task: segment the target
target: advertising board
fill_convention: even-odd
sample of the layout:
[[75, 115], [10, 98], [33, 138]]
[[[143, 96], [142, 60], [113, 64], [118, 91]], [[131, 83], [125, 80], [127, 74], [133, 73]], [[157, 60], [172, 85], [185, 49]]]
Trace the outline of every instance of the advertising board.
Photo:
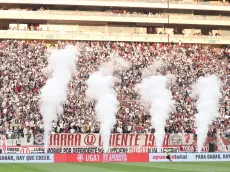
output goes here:
[[[203, 162], [220, 161], [230, 161], [230, 153], [172, 153], [170, 156], [173, 162]], [[149, 156], [149, 162], [167, 162], [170, 161], [166, 158], [166, 154], [158, 153], [150, 153]]]
[[54, 155], [52, 154], [0, 154], [0, 163], [53, 163], [54, 161]]
[[110, 153], [106, 154], [54, 154], [54, 162], [149, 162], [149, 154], [147, 153], [132, 154], [126, 153], [128, 154], [122, 153]]

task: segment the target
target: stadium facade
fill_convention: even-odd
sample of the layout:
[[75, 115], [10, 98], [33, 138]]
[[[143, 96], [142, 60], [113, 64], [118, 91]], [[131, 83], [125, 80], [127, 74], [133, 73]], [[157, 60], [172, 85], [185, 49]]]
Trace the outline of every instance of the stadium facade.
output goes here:
[[203, 2], [191, 0], [178, 1], [156, 0], [65, 0], [38, 0], [0, 0], [1, 7], [0, 14], [0, 39], [32, 39], [52, 41], [63, 40], [86, 40], [109, 41], [149, 42], [180, 43], [205, 44], [228, 45], [230, 41], [230, 4], [226, 1], [213, 1]]

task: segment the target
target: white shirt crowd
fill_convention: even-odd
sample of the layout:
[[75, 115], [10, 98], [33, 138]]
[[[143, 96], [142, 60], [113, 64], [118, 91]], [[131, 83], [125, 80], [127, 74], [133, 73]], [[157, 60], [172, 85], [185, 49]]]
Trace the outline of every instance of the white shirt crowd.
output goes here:
[[[75, 44], [81, 52], [81, 56], [76, 66], [78, 73], [74, 76], [69, 84], [68, 93], [68, 99], [64, 107], [64, 115], [60, 116], [52, 124], [53, 128], [52, 133], [98, 133], [100, 129], [100, 125], [96, 118], [94, 109], [95, 103], [85, 101], [86, 81], [90, 74], [98, 69], [101, 64], [109, 60], [111, 54], [115, 52], [130, 62], [131, 67], [125, 71], [114, 73], [118, 78], [118, 82], [114, 87], [117, 93], [120, 104], [119, 110], [116, 116], [117, 121], [112, 132], [119, 133], [150, 133], [155, 131], [151, 126], [151, 118], [148, 112], [144, 110], [139, 101], [139, 96], [134, 88], [136, 84], [141, 82], [142, 78], [142, 69], [147, 67], [160, 60], [167, 63], [167, 67], [163, 69], [159, 69], [158, 73], [164, 75], [170, 73], [176, 77], [176, 82], [171, 88], [174, 100], [176, 101], [176, 108], [171, 114], [165, 129], [167, 133], [195, 133], [194, 119], [197, 112], [195, 104], [195, 100], [191, 97], [191, 86], [200, 76], [204, 76], [210, 74], [215, 74], [220, 78], [223, 84], [222, 89], [223, 97], [220, 102], [220, 117], [216, 119], [210, 127], [209, 135], [215, 133], [217, 129], [226, 134], [230, 131], [229, 125], [230, 109], [230, 65], [229, 61], [230, 49], [226, 48], [215, 48], [207, 45], [173, 44], [146, 43], [106, 42], [92, 42], [88, 41], [78, 42], [59, 42], [55, 47], [62, 48], [68, 43]], [[5, 40], [0, 42], [0, 129], [0, 133], [5, 133], [9, 135], [13, 133], [18, 133], [22, 134], [43, 132], [43, 123], [41, 114], [39, 112], [39, 101], [40, 89], [45, 83], [47, 78], [42, 71], [47, 65], [47, 57], [46, 59], [47, 45], [41, 41]]]

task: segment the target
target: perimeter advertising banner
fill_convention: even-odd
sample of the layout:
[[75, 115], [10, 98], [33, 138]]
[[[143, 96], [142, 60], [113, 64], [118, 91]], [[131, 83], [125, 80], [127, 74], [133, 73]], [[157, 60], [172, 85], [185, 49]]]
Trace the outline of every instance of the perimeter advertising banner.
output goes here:
[[107, 154], [54, 154], [54, 162], [80, 162], [78, 163], [85, 162], [149, 162], [149, 154], [147, 153], [132, 154], [116, 153], [109, 153]]
[[0, 163], [53, 163], [54, 161], [54, 155], [52, 154], [0, 154]]
[[[166, 158], [166, 153], [156, 153], [158, 154], [152, 153], [149, 154], [145, 153], [132, 154], [126, 153], [128, 154], [118, 153], [110, 153], [106, 154], [54, 154], [54, 162], [57, 163], [69, 162], [71, 163], [75, 162], [79, 163], [88, 162], [166, 162], [170, 161]], [[228, 161], [230, 162], [230, 153], [174, 153], [170, 155], [173, 162], [205, 162], [220, 161], [218, 162]]]
[[[170, 155], [173, 162], [203, 162], [220, 161], [230, 161], [230, 153], [173, 153]], [[150, 153], [149, 156], [149, 162], [166, 162], [170, 161], [166, 158], [166, 154], [159, 153], [155, 154], [156, 153]]]

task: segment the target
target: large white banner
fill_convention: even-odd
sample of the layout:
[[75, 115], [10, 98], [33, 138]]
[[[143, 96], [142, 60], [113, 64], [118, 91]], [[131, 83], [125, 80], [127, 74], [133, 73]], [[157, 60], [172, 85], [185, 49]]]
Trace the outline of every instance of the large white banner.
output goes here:
[[[49, 136], [49, 146], [54, 147], [90, 147], [88, 146], [96, 147], [100, 147], [103, 145], [102, 140], [100, 134], [92, 134], [94, 133], [89, 134], [73, 133], [75, 134], [67, 133], [61, 134], [53, 134]], [[156, 146], [155, 138], [154, 134], [110, 134], [110, 147], [131, 147], [135, 146], [144, 147], [151, 147]], [[196, 137], [194, 137], [194, 134], [166, 134], [163, 141], [163, 146], [196, 146]], [[20, 146], [33, 146], [38, 145], [40, 146], [44, 144], [43, 134], [38, 134], [34, 135], [30, 134], [31, 135], [26, 135], [22, 138], [6, 139], [6, 145], [11, 146], [16, 146], [20, 141]], [[206, 140], [206, 145], [208, 145], [208, 142], [216, 139], [214, 138], [210, 138]], [[0, 138], [2, 141], [1, 137]]]
[[[102, 146], [102, 140], [100, 134], [83, 134], [77, 133], [73, 134], [67, 133], [69, 134], [54, 134], [50, 135], [49, 140], [49, 146], [59, 147], [59, 146], [63, 147], [64, 146], [76, 146], [81, 147], [94, 146], [98, 147]], [[155, 138], [154, 134], [111, 134], [110, 137], [110, 146], [113, 147], [126, 147], [139, 146], [143, 147], [144, 146], [150, 147], [152, 146], [156, 146]], [[196, 141], [195, 137], [194, 139], [194, 134], [166, 134], [163, 141], [163, 146], [169, 146], [188, 145], [192, 145], [197, 142]], [[40, 133], [39, 135], [35, 135], [34, 140], [34, 145], [42, 145], [43, 143], [43, 137]]]

